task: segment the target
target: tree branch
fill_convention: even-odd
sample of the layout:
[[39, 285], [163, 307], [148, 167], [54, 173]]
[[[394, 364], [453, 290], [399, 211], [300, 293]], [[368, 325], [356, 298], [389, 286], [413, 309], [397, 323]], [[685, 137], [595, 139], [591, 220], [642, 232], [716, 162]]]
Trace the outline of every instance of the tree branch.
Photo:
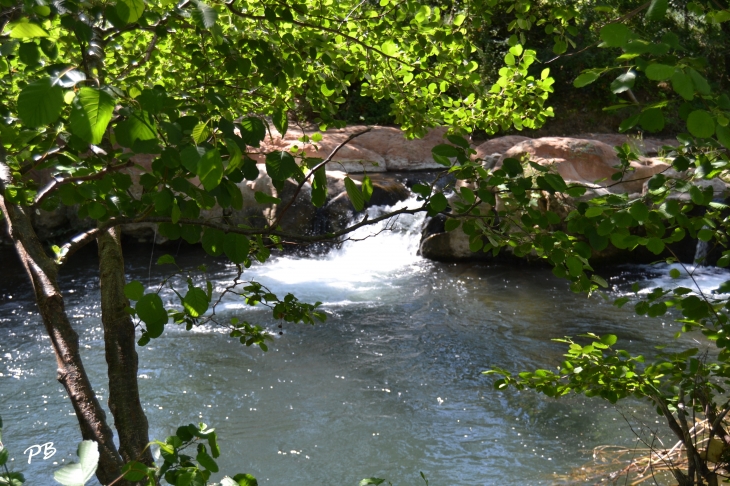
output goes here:
[[332, 160], [332, 159], [337, 152], [352, 140], [357, 137], [371, 131], [373, 127], [369, 127], [359, 132], [350, 135], [347, 139], [342, 142], [330, 153], [328, 157], [318, 164], [314, 166], [299, 184], [294, 194], [290, 200], [282, 210], [274, 222], [270, 227], [275, 228], [278, 226], [285, 213], [294, 202], [301, 190], [303, 186], [312, 175], [319, 169], [323, 167]]
[[33, 203], [33, 207], [38, 207], [42, 201], [51, 195], [51, 193], [61, 186], [69, 183], [86, 181], [91, 180], [97, 180], [103, 178], [107, 173], [123, 169], [135, 165], [131, 160], [125, 163], [107, 167], [96, 173], [85, 176], [69, 177], [61, 179], [57, 179], [54, 177], [53, 181], [49, 182], [44, 188], [39, 191]]
[[115, 79], [119, 79], [123, 77], [129, 73], [132, 69], [137, 68], [148, 62], [151, 57], [153, 51], [156, 46], [158, 39], [158, 35], [155, 33], [146, 51], [144, 56], [141, 61], [135, 64], [131, 62], [120, 74], [115, 77]]
[[[336, 29], [319, 25], [314, 25], [292, 19], [293, 20], [276, 19], [302, 27], [329, 32], [346, 38], [360, 45], [367, 50], [373, 51], [388, 59], [392, 59], [401, 64], [416, 69], [424, 69], [420, 66], [415, 66], [410, 64], [395, 56], [388, 55], [381, 50], [355, 37], [340, 31]], [[268, 19], [264, 16], [248, 14], [237, 10], [233, 7], [232, 2], [228, 3], [225, 3], [227, 9], [232, 13], [237, 16], [254, 20], [260, 20], [267, 21]]]
[[[305, 235], [289, 233], [268, 228], [260, 229], [240, 228], [232, 225], [197, 219], [179, 219], [176, 223], [203, 226], [223, 231], [227, 233], [234, 233], [249, 236], [256, 236], [277, 237], [289, 240], [312, 243], [332, 240], [352, 232], [362, 227], [374, 224], [402, 214], [415, 214], [429, 210], [424, 206], [416, 208], [403, 208], [372, 219], [365, 218], [358, 223], [338, 231], [319, 235]], [[172, 223], [172, 217], [155, 217], [135, 218], [113, 218], [95, 228], [89, 230], [74, 237], [67, 243], [61, 247], [58, 263], [64, 264], [70, 256], [97, 237], [100, 232], [121, 225], [135, 223]]]

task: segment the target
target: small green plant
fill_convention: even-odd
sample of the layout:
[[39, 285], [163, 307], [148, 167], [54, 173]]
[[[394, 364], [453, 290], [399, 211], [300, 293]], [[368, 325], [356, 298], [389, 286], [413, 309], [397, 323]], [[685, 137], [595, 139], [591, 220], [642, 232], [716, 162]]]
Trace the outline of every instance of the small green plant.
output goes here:
[[79, 444], [77, 454], [79, 458], [79, 462], [68, 464], [54, 473], [54, 479], [64, 486], [84, 486], [94, 475], [97, 469], [100, 455], [97, 441], [85, 440]]
[[0, 417], [0, 469], [0, 486], [19, 486], [25, 483], [25, 479], [22, 473], [12, 472], [8, 469], [7, 463], [9, 456], [9, 452], [2, 442], [2, 435], [3, 423], [1, 415]]
[[[123, 480], [143, 483], [147, 486], [157, 486], [163, 478], [166, 483], [175, 486], [258, 486], [256, 478], [249, 474], [237, 474], [232, 477], [225, 476], [220, 483], [209, 483], [210, 475], [218, 472], [219, 468], [215, 460], [220, 454], [215, 429], [202, 423], [178, 427], [175, 434], [166, 438], [164, 442], [156, 440], [149, 443], [147, 447], [158, 445], [163, 462], [161, 466], [150, 467], [138, 461], [131, 461], [122, 468], [123, 474], [107, 485], [113, 486]], [[65, 466], [54, 473], [54, 480], [64, 486], [85, 486], [95, 475], [100, 458], [98, 442], [84, 439], [79, 445], [77, 453], [79, 461]], [[20, 486], [26, 483], [23, 473], [9, 471], [7, 465], [9, 453], [2, 443], [2, 416], [0, 419], [0, 486]]]

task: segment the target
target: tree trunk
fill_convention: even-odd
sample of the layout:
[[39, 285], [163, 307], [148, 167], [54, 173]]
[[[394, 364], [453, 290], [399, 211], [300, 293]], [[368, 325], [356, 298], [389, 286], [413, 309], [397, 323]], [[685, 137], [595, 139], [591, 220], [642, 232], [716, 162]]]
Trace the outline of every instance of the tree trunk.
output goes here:
[[27, 208], [9, 203], [4, 199], [5, 189], [13, 181], [10, 168], [6, 165], [4, 160], [0, 160], [0, 206], [6, 218], [9, 233], [16, 250], [33, 286], [38, 307], [57, 359], [58, 371], [57, 379], [63, 385], [71, 400], [79, 423], [83, 440], [95, 440], [99, 446], [100, 457], [97, 475], [102, 484], [108, 484], [119, 476], [122, 461], [113, 441], [113, 433], [106, 421], [105, 413], [96, 397], [84, 368], [79, 352], [78, 335], [72, 327], [65, 310], [63, 297], [57, 282], [57, 266], [53, 260], [48, 257], [39, 241], [31, 223]]
[[131, 317], [126, 310], [129, 303], [124, 293], [125, 280], [123, 255], [120, 243], [121, 231], [117, 228], [110, 228], [100, 233], [97, 238], [99, 257], [102, 319], [109, 383], [109, 407], [113, 416], [119, 440], [119, 451], [125, 462], [140, 461], [152, 467], [153, 459], [149, 448], [145, 449], [149, 441], [148, 434], [148, 422], [140, 401], [137, 377], [138, 367], [138, 356], [136, 351], [135, 330]]

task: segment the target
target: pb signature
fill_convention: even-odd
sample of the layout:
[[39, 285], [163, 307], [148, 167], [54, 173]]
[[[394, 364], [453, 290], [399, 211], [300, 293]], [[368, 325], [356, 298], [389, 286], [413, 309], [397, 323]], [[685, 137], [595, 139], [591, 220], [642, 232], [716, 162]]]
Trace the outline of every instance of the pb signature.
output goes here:
[[33, 445], [27, 448], [24, 452], [24, 454], [28, 454], [28, 464], [31, 464], [33, 458], [43, 453], [43, 460], [47, 460], [53, 456], [54, 456], [57, 451], [54, 447], [54, 442], [46, 442], [48, 443], [37, 445]]

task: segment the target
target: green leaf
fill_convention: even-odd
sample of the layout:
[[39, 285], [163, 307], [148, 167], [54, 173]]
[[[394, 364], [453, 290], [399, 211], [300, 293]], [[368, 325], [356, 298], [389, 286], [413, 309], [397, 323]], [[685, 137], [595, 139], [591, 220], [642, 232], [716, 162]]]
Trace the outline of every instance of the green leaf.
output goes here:
[[652, 0], [650, 5], [645, 16], [645, 19], [651, 21], [657, 21], [662, 19], [665, 17], [668, 6], [668, 0]]
[[544, 178], [553, 189], [558, 192], [563, 192], [567, 190], [567, 185], [562, 177], [558, 174], [549, 173], [544, 175]]
[[447, 232], [453, 231], [459, 227], [461, 223], [458, 219], [447, 219], [444, 225], [446, 233]]
[[633, 71], [629, 71], [618, 76], [611, 84], [611, 88], [612, 92], [618, 94], [626, 91], [630, 89], [634, 86], [636, 75]]
[[629, 41], [633, 34], [629, 28], [622, 23], [613, 23], [605, 26], [600, 30], [600, 37], [606, 47], [622, 47]]
[[517, 159], [511, 158], [504, 159], [502, 167], [507, 173], [511, 177], [515, 177], [523, 173], [523, 168], [521, 163]]
[[694, 93], [695, 89], [691, 77], [682, 71], [677, 70], [672, 76], [671, 81], [674, 91], [687, 101], [691, 101], [694, 97]]
[[296, 173], [301, 171], [292, 155], [287, 151], [275, 151], [266, 155], [266, 167], [267, 173], [274, 181], [284, 181], [296, 175]]
[[218, 14], [216, 10], [200, 0], [195, 0], [195, 8], [192, 13], [193, 18], [198, 25], [203, 28], [208, 29], [214, 26], [218, 17]]
[[555, 40], [553, 48], [553, 52], [558, 55], [562, 54], [566, 52], [568, 47], [568, 43], [564, 40], [559, 38]]
[[453, 157], [457, 157], [461, 151], [457, 148], [451, 145], [447, 144], [439, 144], [432, 148], [432, 154], [437, 156], [448, 157], [448, 158]]
[[206, 123], [200, 123], [196, 124], [192, 131], [191, 136], [196, 145], [199, 145], [207, 140], [210, 135], [210, 131]]
[[240, 129], [241, 137], [246, 145], [255, 147], [259, 147], [260, 143], [266, 137], [266, 125], [259, 118], [253, 117], [247, 117], [242, 120], [240, 124]]
[[577, 277], [582, 274], [583, 270], [583, 264], [578, 258], [574, 256], [569, 256], [571, 257], [566, 258], [565, 262], [568, 268], [570, 275], [574, 277]]
[[224, 170], [223, 164], [220, 153], [217, 149], [206, 151], [206, 153], [199, 159], [197, 166], [197, 173], [206, 191], [210, 191], [219, 186], [223, 176]]
[[439, 212], [443, 211], [447, 208], [448, 202], [444, 194], [439, 192], [432, 196], [429, 203], [429, 207], [435, 212]]
[[160, 336], [164, 330], [164, 326], [168, 321], [168, 315], [165, 309], [162, 301], [160, 297], [157, 293], [148, 293], [141, 297], [135, 306], [138, 317], [147, 325], [147, 332], [151, 338], [156, 338]]
[[129, 300], [138, 301], [142, 298], [145, 289], [141, 282], [135, 280], [126, 284], [124, 288], [124, 294]]
[[691, 186], [689, 190], [690, 195], [692, 202], [698, 205], [703, 205], [704, 203], [704, 195], [699, 187], [695, 186]]
[[166, 254], [157, 259], [157, 265], [172, 264], [176, 264], [175, 258], [172, 255]]
[[606, 334], [608, 335], [601, 336], [600, 339], [601, 343], [606, 344], [604, 345], [610, 346], [614, 345], [617, 341], [617, 336], [612, 334]]
[[212, 472], [218, 472], [219, 470], [218, 466], [214, 459], [203, 449], [198, 448], [200, 449], [196, 457], [197, 462], [206, 469]]
[[223, 246], [223, 249], [227, 257], [234, 263], [239, 264], [244, 262], [248, 257], [250, 247], [250, 243], [248, 239], [245, 235], [234, 233], [229, 233], [225, 235]]
[[256, 202], [260, 204], [281, 204], [281, 199], [272, 196], [264, 193], [260, 191], [256, 191], [254, 195]]
[[362, 187], [362, 192], [365, 202], [369, 202], [373, 193], [373, 188], [372, 181], [366, 173], [363, 178]]
[[77, 94], [73, 101], [70, 117], [71, 132], [82, 139], [91, 144], [99, 144], [102, 140], [107, 127], [112, 117], [115, 104], [114, 98], [105, 91], [100, 89], [88, 87], [82, 87]]
[[204, 250], [209, 254], [213, 256], [218, 256], [222, 254], [224, 250], [224, 246], [225, 234], [220, 230], [212, 228], [206, 228], [203, 234], [201, 241]]
[[9, 23], [8, 27], [10, 30], [10, 38], [19, 39], [48, 37], [49, 35], [42, 27], [35, 23], [30, 22], [27, 18], [22, 18], [21, 20]]
[[718, 124], [716, 127], [716, 135], [719, 142], [728, 149], [730, 149], [730, 127], [724, 127]]
[[600, 73], [593, 71], [586, 71], [582, 73], [574, 80], [573, 85], [574, 87], [579, 88], [583, 87], [592, 83], [598, 79], [600, 75]]
[[182, 166], [192, 173], [197, 175], [198, 168], [198, 164], [203, 155], [205, 155], [206, 151], [204, 147], [186, 146], [180, 153], [180, 159]]
[[258, 483], [255, 477], [249, 474], [238, 474], [233, 477], [233, 480], [237, 482], [238, 486], [258, 486]]
[[100, 455], [99, 454], [97, 441], [85, 440], [80, 443], [77, 453], [79, 458], [79, 462], [66, 465], [54, 473], [54, 479], [64, 486], [84, 486], [94, 475], [97, 468]]
[[288, 129], [288, 114], [286, 110], [282, 110], [278, 109], [280, 110], [275, 110], [272, 116], [272, 120], [275, 127], [282, 137], [285, 135]]
[[139, 140], [144, 141], [149, 140], [153, 140], [157, 138], [154, 121], [148, 113], [136, 111], [131, 113], [127, 119], [117, 124], [114, 130], [118, 143], [124, 147], [132, 148], [135, 142]]
[[687, 128], [692, 135], [699, 138], [707, 138], [712, 136], [715, 132], [715, 123], [711, 114], [704, 110], [695, 110], [690, 113], [687, 122]]
[[186, 312], [192, 317], [199, 317], [207, 311], [209, 304], [208, 296], [205, 291], [197, 287], [190, 287], [183, 300], [183, 306]]
[[381, 44], [381, 51], [385, 54], [392, 57], [396, 56], [398, 52], [398, 47], [393, 40], [387, 40]]
[[135, 22], [142, 16], [145, 8], [145, 4], [143, 0], [117, 0], [115, 8], [117, 14], [120, 20], [127, 24]]
[[314, 176], [312, 182], [312, 197], [311, 195], [312, 204], [316, 207], [322, 207], [325, 203], [327, 199], [327, 195], [328, 191], [327, 186], [327, 179], [325, 167], [320, 167], [314, 172]]
[[634, 219], [640, 222], [646, 221], [649, 216], [649, 211], [645, 204], [641, 201], [637, 201], [629, 207], [629, 212]]
[[638, 122], [641, 114], [639, 113], [632, 116], [622, 121], [619, 126], [619, 132], [624, 132], [634, 127]]
[[653, 254], [658, 255], [662, 253], [665, 247], [664, 242], [659, 238], [653, 237], [648, 240], [646, 245], [647, 249], [653, 253]]
[[639, 124], [646, 130], [650, 132], [659, 132], [664, 128], [665, 120], [663, 113], [660, 108], [652, 108], [642, 112], [639, 118]]
[[123, 476], [126, 480], [136, 482], [148, 477], [150, 470], [145, 464], [135, 461], [131, 461], [123, 466], [122, 471]]
[[670, 79], [674, 74], [676, 69], [675, 66], [671, 66], [658, 63], [655, 63], [650, 65], [645, 69], [645, 73], [648, 78], [652, 80], [658, 81], [662, 81]]
[[385, 482], [385, 480], [384, 479], [376, 478], [372, 477], [374, 478], [366, 478], [360, 481], [359, 486], [378, 485], [379, 485]]
[[46, 77], [25, 86], [21, 91], [17, 103], [18, 115], [25, 126], [33, 128], [50, 124], [56, 121], [60, 115], [64, 104], [63, 99], [63, 91], [61, 87], [57, 85], [53, 85], [50, 77]]
[[688, 71], [694, 85], [698, 92], [702, 95], [711, 95], [711, 88], [709, 84], [706, 79], [693, 68], [689, 68]]
[[31, 41], [32, 42], [27, 42], [20, 45], [18, 53], [21, 61], [28, 66], [32, 67], [39, 64], [40, 58], [40, 51], [36, 43]]
[[356, 211], [362, 211], [364, 207], [365, 201], [364, 197], [361, 191], [352, 179], [348, 176], [349, 177], [345, 177], [344, 181], [347, 194]]
[[699, 240], [704, 242], [708, 242], [712, 240], [714, 236], [714, 232], [712, 230], [704, 228], [699, 231], [698, 230], [697, 236]]
[[681, 274], [681, 272], [677, 269], [671, 269], [669, 273], [670, 277], [674, 279], [680, 278]]

